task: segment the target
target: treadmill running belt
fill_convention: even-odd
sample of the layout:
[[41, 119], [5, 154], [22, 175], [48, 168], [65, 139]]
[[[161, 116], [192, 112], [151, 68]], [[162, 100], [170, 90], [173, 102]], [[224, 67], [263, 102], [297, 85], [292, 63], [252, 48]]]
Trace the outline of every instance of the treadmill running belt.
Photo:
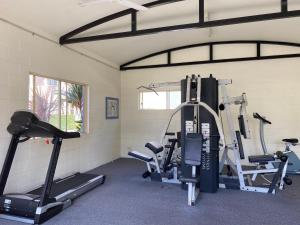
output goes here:
[[[53, 198], [67, 191], [75, 188], [78, 187], [92, 179], [100, 175], [90, 174], [77, 173], [75, 174], [70, 176], [62, 179], [55, 180], [52, 185], [50, 197]], [[41, 186], [41, 187], [34, 190], [28, 193], [28, 194], [41, 195], [43, 188], [43, 186]]]

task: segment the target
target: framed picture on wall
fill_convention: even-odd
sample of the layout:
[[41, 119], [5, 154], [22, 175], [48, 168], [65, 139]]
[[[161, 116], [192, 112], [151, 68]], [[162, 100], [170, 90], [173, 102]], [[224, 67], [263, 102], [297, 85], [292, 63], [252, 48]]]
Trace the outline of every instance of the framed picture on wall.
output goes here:
[[118, 98], [106, 97], [106, 119], [118, 119], [119, 117], [119, 100]]

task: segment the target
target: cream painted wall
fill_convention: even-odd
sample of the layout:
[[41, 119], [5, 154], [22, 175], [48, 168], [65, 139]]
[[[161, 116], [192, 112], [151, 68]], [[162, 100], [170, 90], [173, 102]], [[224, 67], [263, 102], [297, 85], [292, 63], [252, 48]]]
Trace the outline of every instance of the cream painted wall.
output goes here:
[[[252, 118], [252, 112], [259, 112], [273, 122], [272, 126], [267, 126], [265, 130], [267, 146], [273, 152], [284, 148], [280, 141], [282, 138], [295, 137], [300, 137], [300, 95], [299, 91], [300, 79], [300, 58], [297, 59], [285, 59], [245, 62], [239, 62], [220, 64], [200, 65], [142, 70], [123, 71], [121, 74], [121, 94], [122, 98], [121, 111], [122, 118], [121, 125], [121, 155], [126, 158], [128, 150], [145, 150], [144, 145], [147, 141], [154, 140], [159, 141], [162, 130], [165, 124], [170, 111], [164, 110], [152, 110], [142, 111], [138, 109], [138, 96], [139, 92], [136, 88], [142, 85], [146, 85], [152, 82], [178, 81], [187, 75], [194, 74], [199, 74], [207, 76], [212, 73], [217, 79], [233, 79], [233, 84], [228, 86], [229, 96], [237, 96], [246, 91], [249, 103], [248, 110], [250, 126], [252, 133], [252, 141], [247, 140], [243, 141], [246, 153], [246, 155], [253, 154], [259, 154], [262, 152], [260, 146], [258, 128], [258, 121]], [[237, 46], [229, 51], [237, 53], [242, 49]], [[237, 119], [238, 107], [234, 107], [233, 111]], [[300, 154], [300, 148], [296, 149]], [[221, 49], [219, 54], [222, 55]]]
[[[1, 76], [0, 85], [0, 105], [1, 109], [0, 124], [0, 165], [2, 165], [10, 140], [10, 136], [6, 130], [10, 117], [14, 111], [28, 108], [28, 81], [30, 72], [88, 84], [89, 88], [89, 124], [90, 128], [88, 134], [83, 134], [80, 139], [70, 140], [65, 140], [63, 143], [61, 153], [58, 164], [56, 176], [64, 176], [79, 171], [83, 172], [113, 160], [119, 157], [120, 141], [120, 120], [105, 120], [105, 96], [120, 97], [120, 71], [107, 66], [44, 39], [40, 38], [4, 22], [0, 22], [0, 31], [1, 35], [0, 44], [0, 72]], [[51, 145], [47, 145], [41, 140], [31, 140], [19, 146], [8, 182], [7, 191], [14, 192], [27, 190], [41, 184], [45, 177], [51, 151]]]

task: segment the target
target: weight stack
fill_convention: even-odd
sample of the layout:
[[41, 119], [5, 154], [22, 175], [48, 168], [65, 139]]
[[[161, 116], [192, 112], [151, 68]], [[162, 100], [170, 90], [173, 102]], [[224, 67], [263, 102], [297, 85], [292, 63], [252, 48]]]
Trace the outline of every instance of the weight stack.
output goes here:
[[[217, 191], [219, 186], [219, 135], [217, 127], [214, 118], [205, 108], [198, 106], [199, 114], [198, 123], [198, 129], [195, 133], [202, 133], [203, 139], [207, 139], [203, 144], [202, 148], [201, 159], [201, 165], [199, 170], [197, 170], [197, 176], [200, 176], [200, 190], [203, 192], [213, 193]], [[212, 75], [208, 78], [201, 78], [201, 101], [205, 103], [213, 109], [218, 114], [218, 82]], [[184, 177], [191, 177], [191, 168], [184, 163], [185, 144], [186, 132], [187, 134], [186, 128], [187, 124], [186, 121], [193, 121], [195, 114], [194, 106], [190, 106], [182, 108], [181, 113], [181, 157], [182, 155], [181, 164], [181, 172]], [[186, 87], [187, 83], [186, 79], [181, 81], [181, 101], [184, 102], [186, 101]], [[192, 85], [190, 94], [192, 98], [196, 98], [197, 92], [197, 87], [194, 85]]]
[[[218, 190], [219, 186], [219, 141], [220, 137], [214, 117], [204, 108], [200, 106], [199, 112], [199, 116], [200, 126], [203, 138], [207, 140], [203, 143], [201, 159], [200, 180], [200, 190], [203, 192], [214, 193]], [[201, 92], [201, 101], [205, 103], [209, 106], [218, 114], [218, 105], [219, 107], [218, 98], [218, 82], [211, 74], [210, 77], [202, 79]]]

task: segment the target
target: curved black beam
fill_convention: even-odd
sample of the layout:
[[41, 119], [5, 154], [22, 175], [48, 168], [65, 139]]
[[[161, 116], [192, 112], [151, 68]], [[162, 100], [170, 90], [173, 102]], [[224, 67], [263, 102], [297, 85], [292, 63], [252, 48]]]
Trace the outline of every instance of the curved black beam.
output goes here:
[[[133, 60], [121, 65], [119, 70], [129, 70], [140, 69], [157, 68], [164, 67], [181, 66], [201, 64], [219, 63], [230, 62], [244, 61], [261, 60], [271, 59], [300, 57], [300, 43], [295, 43], [275, 41], [255, 40], [233, 40], [235, 41], [230, 41], [210, 42], [194, 44], [190, 45], [182, 46], [161, 51], [144, 56]], [[214, 46], [221, 45], [225, 45], [227, 44], [252, 44], [256, 45], [256, 56], [252, 57], [233, 58], [219, 59], [214, 59], [213, 54]], [[204, 45], [209, 47], [209, 60], [196, 61], [184, 62], [172, 63], [172, 52], [180, 50], [199, 47], [203, 47]], [[299, 54], [285, 54], [275, 55], [261, 56], [261, 46], [265, 44], [295, 47], [299, 47]], [[166, 53], [167, 59], [167, 63], [162, 64], [148, 65], [134, 66], [130, 66], [131, 64], [156, 56], [161, 55]]]
[[[134, 25], [136, 28], [136, 10], [130, 8], [107, 16], [87, 24], [72, 31], [60, 37], [60, 41], [59, 39], [60, 44], [62, 44], [75, 43], [79, 41], [73, 42], [71, 41], [77, 38], [71, 39], [70, 38], [78, 34], [97, 26], [116, 19], [131, 14], [133, 18], [134, 17], [135, 17], [135, 21], [132, 17], [132, 25], [134, 23], [133, 27]], [[180, 1], [184, 1], [182, 0], [158, 0], [142, 5], [148, 8], [156, 7], [162, 5]]]
[[[281, 8], [280, 12], [271, 13], [248, 16], [239, 17], [208, 21], [204, 21], [204, 4], [205, 0], [199, 0], [199, 21], [196, 23], [182, 24], [170, 26], [145, 29], [137, 30], [137, 17], [136, 10], [132, 9], [123, 10], [119, 12], [99, 19], [95, 21], [78, 28], [62, 36], [59, 40], [60, 44], [66, 44], [86, 42], [119, 38], [131, 37], [145, 35], [162, 32], [168, 31], [189, 29], [194, 28], [205, 28], [239, 24], [254, 22], [288, 18], [295, 17], [300, 17], [300, 10], [288, 10], [288, 0], [281, 0]], [[80, 37], [74, 37], [74, 36], [92, 28], [102, 24], [119, 18], [131, 14], [131, 31], [112, 33], [104, 34], [92, 36]], [[163, 4], [174, 3], [172, 2], [183, 1], [181, 0], [158, 0], [143, 5], [149, 8], [159, 6]]]

